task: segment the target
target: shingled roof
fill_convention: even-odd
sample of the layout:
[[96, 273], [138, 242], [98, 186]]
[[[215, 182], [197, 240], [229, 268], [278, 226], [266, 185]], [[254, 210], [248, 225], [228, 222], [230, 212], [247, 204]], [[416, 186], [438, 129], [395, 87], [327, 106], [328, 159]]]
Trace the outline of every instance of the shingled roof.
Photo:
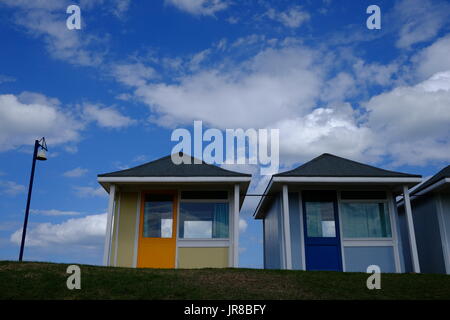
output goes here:
[[450, 178], [450, 165], [448, 165], [432, 177], [422, 184], [412, 191], [411, 194], [412, 195], [416, 194], [425, 189], [445, 178]]
[[214, 165], [208, 164], [203, 161], [199, 164], [194, 164], [194, 157], [184, 154], [183, 157], [187, 157], [191, 159], [191, 164], [187, 163], [178, 164], [174, 164], [170, 155], [129, 169], [122, 170], [98, 175], [98, 177], [251, 177], [251, 175], [223, 169]]
[[276, 192], [280, 192], [280, 186], [286, 183], [321, 184], [362, 184], [366, 185], [373, 184], [383, 184], [388, 185], [400, 193], [404, 185], [411, 186], [419, 184], [421, 176], [399, 172], [386, 170], [333, 155], [328, 153], [325, 153], [292, 170], [273, 175], [267, 186], [254, 214], [255, 218], [259, 219], [263, 217], [265, 208], [272, 200], [271, 193]]
[[340, 157], [327, 153], [325, 153], [292, 170], [277, 174], [273, 177], [390, 177], [421, 177], [421, 176], [386, 170]]

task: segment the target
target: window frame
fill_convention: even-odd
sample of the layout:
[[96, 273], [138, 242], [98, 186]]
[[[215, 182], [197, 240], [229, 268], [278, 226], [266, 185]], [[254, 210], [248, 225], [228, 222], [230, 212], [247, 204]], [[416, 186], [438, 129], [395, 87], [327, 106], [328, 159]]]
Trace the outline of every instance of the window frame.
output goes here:
[[[141, 199], [140, 210], [142, 210], [140, 214], [143, 216], [139, 218], [139, 224], [143, 226], [139, 228], [139, 238], [146, 239], [164, 239], [162, 240], [169, 239], [177, 239], [177, 236], [175, 232], [177, 228], [178, 222], [178, 218], [179, 202], [178, 197], [176, 192], [171, 190], [150, 190], [148, 191], [143, 191], [140, 193]], [[168, 195], [172, 197], [172, 237], [143, 237], [144, 232], [145, 214], [145, 202], [146, 204], [145, 197], [148, 195]]]
[[[342, 241], [350, 241], [348, 242], [357, 241], [362, 241], [360, 242], [369, 241], [378, 241], [382, 242], [387, 241], [394, 241], [394, 233], [392, 221], [392, 215], [389, 204], [388, 197], [385, 199], [342, 199], [340, 196], [338, 200], [339, 202], [339, 211], [340, 223], [342, 226]], [[381, 203], [385, 204], [385, 207], [388, 214], [389, 220], [391, 237], [388, 237], [345, 237], [344, 232], [344, 227], [343, 208], [341, 204], [345, 203]]]
[[[232, 237], [231, 223], [232, 215], [232, 208], [230, 196], [230, 191], [221, 189], [216, 191], [223, 191], [227, 192], [227, 199], [182, 199], [180, 194], [184, 191], [190, 191], [201, 192], [205, 190], [187, 189], [183, 189], [179, 191], [178, 211], [176, 236], [179, 241], [184, 242], [192, 241], [196, 242], [207, 241], [205, 242], [213, 241], [222, 242], [226, 241], [230, 241]], [[228, 236], [227, 238], [185, 238], [180, 237], [179, 230], [180, 232], [181, 214], [182, 216], [181, 209], [182, 203], [228, 203]]]

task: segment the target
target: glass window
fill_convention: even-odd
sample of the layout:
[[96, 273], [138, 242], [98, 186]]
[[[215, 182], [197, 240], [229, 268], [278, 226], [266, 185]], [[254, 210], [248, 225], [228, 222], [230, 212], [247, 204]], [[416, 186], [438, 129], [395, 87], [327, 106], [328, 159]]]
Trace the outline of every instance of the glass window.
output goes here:
[[179, 236], [181, 238], [195, 238], [200, 239], [223, 238], [228, 238], [229, 232], [229, 214], [228, 203], [200, 202], [180, 202], [180, 213]]
[[173, 212], [173, 196], [169, 195], [146, 195], [145, 199], [144, 208], [143, 235], [143, 237], [160, 238], [172, 238]]
[[375, 200], [386, 199], [386, 192], [384, 191], [342, 191], [341, 194], [341, 199], [346, 200]]
[[334, 214], [334, 202], [305, 202], [307, 230], [307, 237], [336, 237], [336, 232]]
[[344, 202], [342, 205], [342, 220], [344, 237], [349, 238], [387, 238], [392, 236], [389, 214], [386, 203], [373, 203], [359, 202], [361, 203]]
[[202, 190], [200, 191], [182, 191], [181, 194], [181, 198], [184, 199], [193, 199], [197, 200], [202, 199], [211, 199], [215, 200], [222, 199], [228, 199], [228, 192], [226, 191], [210, 191]]

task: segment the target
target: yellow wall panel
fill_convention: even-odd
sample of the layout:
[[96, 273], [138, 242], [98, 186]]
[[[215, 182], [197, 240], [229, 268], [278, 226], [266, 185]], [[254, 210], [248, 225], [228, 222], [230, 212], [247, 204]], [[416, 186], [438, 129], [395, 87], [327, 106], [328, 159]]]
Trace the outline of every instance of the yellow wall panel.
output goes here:
[[185, 248], [178, 248], [178, 268], [223, 268], [228, 267], [228, 247], [207, 247]]
[[136, 231], [136, 218], [138, 202], [138, 192], [120, 192], [120, 211], [118, 235], [117, 256], [117, 266], [124, 267], [132, 267], [133, 265], [135, 237]]

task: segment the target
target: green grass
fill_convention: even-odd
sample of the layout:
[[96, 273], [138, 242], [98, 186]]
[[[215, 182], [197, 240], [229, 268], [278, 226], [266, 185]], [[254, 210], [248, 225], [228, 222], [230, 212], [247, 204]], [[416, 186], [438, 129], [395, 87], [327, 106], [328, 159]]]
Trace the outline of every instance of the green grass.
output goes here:
[[228, 269], [199, 269], [195, 270], [141, 269], [117, 268], [81, 265], [81, 290], [68, 290], [66, 286], [68, 264], [0, 261], [0, 299], [403, 299], [450, 299], [450, 275], [412, 274], [381, 274], [381, 290], [368, 290], [365, 285], [368, 274], [360, 273], [288, 271], [282, 270]]

